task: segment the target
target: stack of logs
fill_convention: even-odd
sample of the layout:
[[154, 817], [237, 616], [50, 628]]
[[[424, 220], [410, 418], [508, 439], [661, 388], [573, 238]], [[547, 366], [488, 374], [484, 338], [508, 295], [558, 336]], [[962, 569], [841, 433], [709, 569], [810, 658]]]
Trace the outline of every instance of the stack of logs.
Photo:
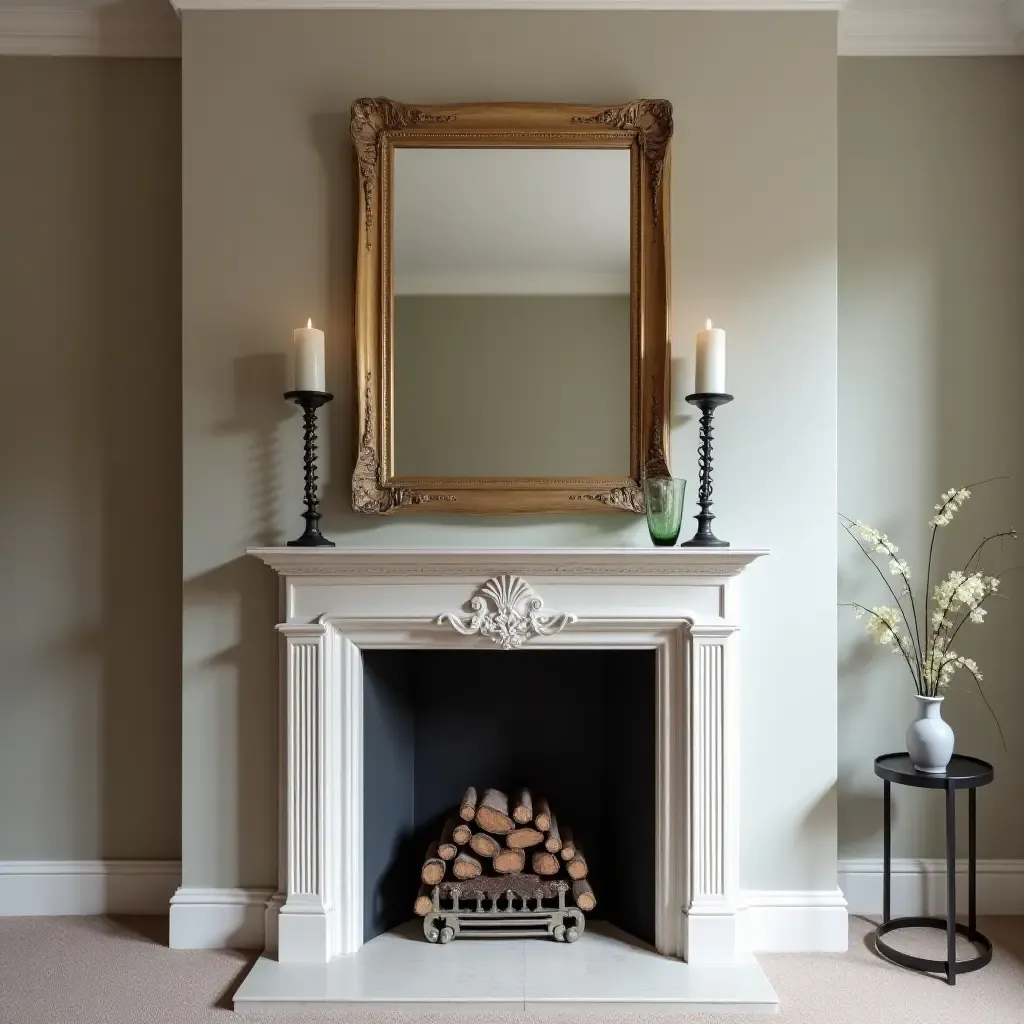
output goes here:
[[533, 875], [553, 881], [564, 870], [571, 881], [571, 889], [577, 908], [589, 912], [596, 908], [596, 898], [587, 879], [588, 869], [586, 858], [575, 844], [570, 830], [558, 822], [544, 798], [534, 802], [528, 789], [518, 789], [511, 798], [499, 790], [487, 789], [479, 799], [476, 788], [468, 787], [462, 799], [457, 817], [447, 820], [440, 838], [428, 848], [421, 873], [422, 884], [414, 906], [416, 915], [425, 916], [433, 909], [432, 891], [450, 875], [456, 880], [467, 882], [482, 876], [507, 876], [527, 873], [527, 856]]

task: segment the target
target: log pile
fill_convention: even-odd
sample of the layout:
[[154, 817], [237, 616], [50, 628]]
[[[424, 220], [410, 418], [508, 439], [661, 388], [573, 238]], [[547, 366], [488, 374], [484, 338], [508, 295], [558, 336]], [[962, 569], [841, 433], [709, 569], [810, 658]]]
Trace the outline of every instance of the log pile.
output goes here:
[[[487, 789], [480, 793], [472, 786], [464, 792], [456, 814], [446, 821], [438, 840], [431, 843], [426, 853], [420, 877], [422, 884], [414, 904], [414, 912], [421, 917], [431, 912], [431, 889], [447, 882], [467, 883], [475, 880], [481, 894], [522, 888], [526, 891], [545, 890], [561, 878], [566, 880], [577, 908], [588, 913], [596, 908], [597, 900], [587, 879], [588, 865], [585, 856], [575, 844], [571, 831], [559, 822], [545, 799], [534, 799], [527, 789], [513, 791], [512, 797], [496, 789]], [[470, 891], [473, 886], [461, 885], [462, 890]]]

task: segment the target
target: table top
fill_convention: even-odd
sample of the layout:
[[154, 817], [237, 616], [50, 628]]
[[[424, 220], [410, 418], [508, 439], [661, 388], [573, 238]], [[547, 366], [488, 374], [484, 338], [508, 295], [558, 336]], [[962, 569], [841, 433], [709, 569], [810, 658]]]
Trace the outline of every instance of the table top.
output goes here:
[[964, 755], [954, 754], [944, 773], [930, 773], [919, 771], [913, 767], [909, 754], [900, 752], [878, 756], [874, 762], [874, 771], [876, 775], [888, 781], [915, 787], [944, 789], [951, 785], [953, 789], [981, 787], [992, 782], [994, 777], [994, 766], [981, 759]]

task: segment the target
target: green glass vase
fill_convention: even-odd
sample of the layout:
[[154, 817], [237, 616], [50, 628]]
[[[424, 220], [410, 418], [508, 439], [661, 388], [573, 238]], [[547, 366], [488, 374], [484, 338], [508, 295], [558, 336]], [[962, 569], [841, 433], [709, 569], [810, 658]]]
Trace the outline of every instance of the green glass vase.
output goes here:
[[685, 479], [668, 476], [653, 476], [644, 478], [643, 484], [647, 524], [652, 542], [657, 546], [672, 546], [676, 544], [680, 532], [686, 484]]

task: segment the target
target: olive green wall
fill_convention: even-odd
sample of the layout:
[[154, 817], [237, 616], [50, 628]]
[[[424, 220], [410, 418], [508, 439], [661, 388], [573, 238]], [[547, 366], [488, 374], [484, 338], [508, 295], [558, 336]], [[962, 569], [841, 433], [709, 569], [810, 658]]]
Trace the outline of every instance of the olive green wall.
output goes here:
[[[980, 487], [941, 537], [937, 562], [942, 572], [965, 561], [983, 534], [1024, 524], [1024, 258], [1024, 58], [854, 59], [839, 60], [839, 217], [840, 295], [839, 396], [839, 506], [844, 512], [888, 532], [911, 563], [919, 587], [927, 558], [928, 521], [938, 494], [949, 488], [1005, 474], [1009, 479]], [[1024, 692], [1019, 675], [1024, 656], [1024, 593], [1019, 574], [1010, 574], [984, 625], [963, 630], [956, 649], [976, 659], [984, 674], [983, 685], [1006, 734], [1006, 750], [975, 686], [960, 676], [948, 694], [944, 715], [955, 728], [958, 749], [994, 761], [998, 780], [981, 798], [979, 856], [1010, 859], [1024, 854], [1024, 775], [1020, 768], [1024, 729]], [[914, 712], [909, 672], [891, 654], [874, 650], [844, 609], [840, 637], [840, 836], [842, 857], [881, 856], [879, 785], [870, 767], [876, 754], [905, 748], [904, 731]], [[894, 853], [898, 856], [942, 856], [943, 809], [926, 795], [899, 790], [896, 795]], [[840, 597], [880, 605], [887, 597], [877, 576], [845, 535], [839, 549]], [[1024, 564], [1024, 555], [1012, 542], [992, 553], [991, 568]]]
[[180, 67], [177, 61], [19, 58], [0, 57], [0, 429], [5, 442], [0, 447], [0, 556], [4, 597], [0, 628], [0, 860], [177, 858], [180, 848], [181, 695], [180, 674], [181, 467], [180, 410]]

